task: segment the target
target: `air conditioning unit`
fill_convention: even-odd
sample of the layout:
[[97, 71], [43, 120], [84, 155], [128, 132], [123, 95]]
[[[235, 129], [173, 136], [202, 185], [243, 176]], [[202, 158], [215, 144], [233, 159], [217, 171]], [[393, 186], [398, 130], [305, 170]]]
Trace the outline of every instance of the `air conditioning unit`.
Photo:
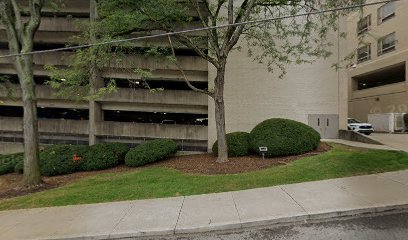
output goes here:
[[404, 120], [403, 119], [404, 113], [384, 113], [382, 114], [369, 114], [368, 117], [368, 121], [373, 127], [376, 133], [377, 132], [385, 132], [392, 133], [405, 130]]
[[404, 119], [403, 118], [405, 114], [403, 113], [395, 113], [394, 116], [394, 126], [395, 124], [394, 129], [396, 131], [404, 131], [405, 129]]

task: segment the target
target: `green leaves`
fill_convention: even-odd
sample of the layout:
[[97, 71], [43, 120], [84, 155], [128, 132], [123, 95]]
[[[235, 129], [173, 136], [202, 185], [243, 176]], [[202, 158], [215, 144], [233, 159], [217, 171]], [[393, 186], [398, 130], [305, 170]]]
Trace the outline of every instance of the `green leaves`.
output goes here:
[[[7, 94], [7, 98], [13, 99], [13, 91], [12, 84], [9, 79], [8, 76], [2, 75], [0, 75], [0, 90], [3, 89], [5, 90]], [[1, 105], [1, 100], [0, 103]]]
[[[354, 5], [364, 3], [364, 1], [339, 0], [328, 0], [323, 2], [311, 0], [299, 1], [277, 0], [259, 0], [253, 10], [249, 20], [255, 20], [286, 17], [288, 18], [269, 21], [261, 24], [247, 25], [242, 35], [250, 50], [250, 55], [255, 61], [266, 64], [270, 72], [280, 71], [282, 78], [285, 73], [286, 65], [293, 64], [311, 63], [320, 58], [327, 58], [332, 55], [333, 45], [330, 35], [339, 30], [338, 19], [348, 14], [351, 10], [343, 11], [335, 11], [324, 14], [307, 14], [309, 13]], [[290, 17], [290, 15], [306, 14], [306, 16]]]
[[177, 25], [191, 21], [191, 17], [189, 16], [187, 7], [175, 0], [158, 0], [154, 1], [132, 0], [100, 0], [98, 3], [100, 18], [100, 24], [103, 28], [105, 33], [108, 34], [118, 36], [134, 32], [149, 31], [162, 29], [172, 25]]

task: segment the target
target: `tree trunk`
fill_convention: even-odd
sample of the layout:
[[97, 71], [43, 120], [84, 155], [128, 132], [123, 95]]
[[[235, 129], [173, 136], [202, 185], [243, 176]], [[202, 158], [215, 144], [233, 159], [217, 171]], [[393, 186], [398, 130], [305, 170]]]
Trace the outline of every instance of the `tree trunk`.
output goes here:
[[15, 64], [18, 74], [22, 90], [22, 97], [24, 112], [23, 120], [24, 142], [24, 174], [23, 183], [25, 187], [36, 187], [42, 183], [39, 165], [38, 125], [37, 114], [37, 104], [35, 94], [35, 87], [33, 77], [32, 64], [32, 56], [21, 56], [15, 58]]
[[[101, 121], [101, 111], [100, 104], [93, 99], [89, 100], [89, 145], [95, 145], [97, 142], [97, 131], [96, 126], [97, 122]], [[98, 92], [98, 88], [101, 87], [102, 79], [97, 64], [95, 57], [93, 57], [90, 63], [90, 95], [93, 96]], [[92, 44], [97, 42], [95, 31], [96, 31], [95, 26], [95, 22], [97, 21], [98, 17], [97, 4], [96, 0], [90, 0], [90, 40]], [[94, 54], [96, 50], [92, 50], [91, 53]]]
[[224, 62], [217, 70], [217, 75], [215, 81], [214, 92], [215, 114], [216, 125], [218, 145], [218, 154], [217, 163], [223, 163], [228, 162], [228, 150], [226, 138], [225, 115], [224, 92], [225, 64]]

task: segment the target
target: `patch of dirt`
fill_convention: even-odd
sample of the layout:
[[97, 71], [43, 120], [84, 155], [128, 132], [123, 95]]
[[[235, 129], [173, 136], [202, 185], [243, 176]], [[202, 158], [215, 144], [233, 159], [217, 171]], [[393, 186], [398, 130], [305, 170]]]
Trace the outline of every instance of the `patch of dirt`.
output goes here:
[[305, 154], [293, 156], [261, 159], [263, 158], [257, 155], [229, 158], [229, 162], [225, 163], [216, 163], [216, 156], [212, 154], [189, 155], [176, 157], [149, 165], [149, 166], [164, 167], [175, 169], [186, 173], [190, 173], [206, 175], [233, 174], [248, 172], [264, 169], [279, 165], [284, 165], [304, 157], [317, 155], [330, 150], [331, 147], [325, 143], [321, 143], [319, 147], [314, 151]]
[[216, 157], [212, 154], [205, 154], [178, 156], [140, 168], [131, 168], [123, 165], [112, 169], [90, 172], [80, 172], [61, 176], [49, 177], [43, 177], [44, 183], [37, 188], [31, 189], [26, 189], [21, 186], [22, 179], [22, 175], [18, 174], [9, 174], [0, 176], [0, 200], [29, 194], [63, 186], [77, 181], [87, 177], [105, 173], [116, 173], [132, 171], [136, 171], [140, 169], [152, 167], [165, 167], [178, 170], [182, 172], [189, 173], [207, 175], [228, 174], [232, 174], [248, 172], [264, 169], [279, 165], [284, 165], [304, 157], [317, 155], [330, 150], [331, 147], [326, 143], [322, 143], [315, 151], [300, 155], [294, 156], [265, 159], [256, 155], [244, 157], [229, 158], [229, 162], [220, 164], [216, 162]]

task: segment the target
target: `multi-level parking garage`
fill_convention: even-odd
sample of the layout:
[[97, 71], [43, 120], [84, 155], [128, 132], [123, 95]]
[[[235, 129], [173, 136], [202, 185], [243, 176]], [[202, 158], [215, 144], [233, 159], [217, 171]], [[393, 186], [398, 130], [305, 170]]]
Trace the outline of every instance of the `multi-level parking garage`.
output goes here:
[[[74, 52], [55, 52], [34, 56], [34, 70], [38, 103], [38, 110], [40, 139], [43, 144], [63, 143], [88, 144], [91, 139], [98, 142], [117, 141], [136, 144], [147, 139], [162, 138], [169, 138], [177, 140], [184, 151], [207, 150], [208, 100], [207, 96], [195, 92], [189, 89], [176, 66], [139, 54], [127, 54], [120, 63], [116, 64], [107, 71], [103, 71], [103, 81], [112, 80], [116, 81], [118, 88], [116, 92], [94, 102], [79, 101], [72, 101], [58, 98], [54, 96], [55, 91], [45, 83], [48, 79], [48, 72], [44, 69], [44, 65], [52, 65], [62, 68], [68, 65], [69, 58]], [[35, 50], [42, 50], [63, 47], [72, 36], [79, 34], [78, 23], [89, 21], [90, 15], [89, 1], [77, 0], [66, 1], [66, 5], [57, 12], [50, 8], [44, 8], [41, 26], [35, 37]], [[6, 89], [0, 87], [0, 143], [22, 144], [22, 110], [21, 93], [15, 70], [10, 59], [0, 59], [0, 74], [8, 77], [12, 81], [13, 98], [8, 98]], [[208, 67], [207, 62], [199, 57], [192, 51], [180, 48], [176, 51], [180, 64], [193, 84], [202, 88], [206, 88], [208, 84]], [[160, 88], [165, 90], [153, 92], [143, 87], [142, 81], [132, 68], [154, 69], [149, 84], [151, 88]], [[8, 53], [6, 32], [0, 27], [0, 55]], [[149, 43], [158, 46], [164, 44], [160, 38]], [[134, 44], [135, 49], [146, 46], [142, 41]]]

